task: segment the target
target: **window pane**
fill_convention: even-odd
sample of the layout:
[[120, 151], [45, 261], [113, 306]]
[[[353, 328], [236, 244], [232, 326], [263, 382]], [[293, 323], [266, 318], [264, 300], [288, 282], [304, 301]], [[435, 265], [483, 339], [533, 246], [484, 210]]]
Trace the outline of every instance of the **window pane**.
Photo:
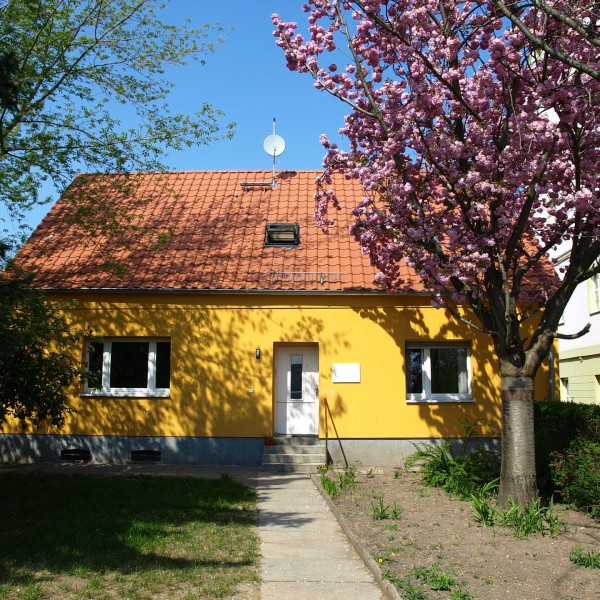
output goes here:
[[302, 400], [302, 362], [303, 358], [302, 355], [292, 355], [291, 358], [291, 396], [290, 396], [292, 400]]
[[89, 388], [102, 388], [102, 370], [103, 362], [104, 344], [101, 342], [93, 342], [89, 344], [88, 365], [87, 384]]
[[430, 352], [431, 367], [432, 389], [432, 394], [467, 393], [467, 370], [466, 366], [467, 352], [467, 348], [432, 348]]
[[419, 349], [413, 349], [407, 351], [406, 381], [407, 394], [420, 394], [423, 392], [422, 359], [422, 351]]
[[149, 342], [113, 342], [111, 354], [110, 385], [111, 388], [148, 388], [148, 364]]
[[170, 342], [157, 342], [156, 359], [156, 388], [170, 388]]

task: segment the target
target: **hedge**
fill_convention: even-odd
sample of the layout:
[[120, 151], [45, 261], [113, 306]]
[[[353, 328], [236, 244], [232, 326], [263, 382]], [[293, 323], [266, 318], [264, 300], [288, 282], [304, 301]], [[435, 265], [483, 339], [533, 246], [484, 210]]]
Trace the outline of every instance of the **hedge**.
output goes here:
[[557, 494], [562, 500], [579, 508], [583, 508], [600, 517], [600, 405], [545, 401], [535, 403], [534, 408], [536, 447], [536, 464], [540, 491], [546, 495]]

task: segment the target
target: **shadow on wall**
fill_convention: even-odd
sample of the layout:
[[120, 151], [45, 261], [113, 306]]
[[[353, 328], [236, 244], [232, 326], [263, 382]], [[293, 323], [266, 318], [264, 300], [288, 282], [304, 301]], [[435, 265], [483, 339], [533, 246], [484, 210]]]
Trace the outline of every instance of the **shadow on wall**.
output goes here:
[[[81, 304], [74, 312], [74, 320], [78, 323], [91, 326], [96, 334], [104, 337], [117, 336], [171, 337], [171, 398], [135, 398], [79, 397], [80, 387], [72, 391], [76, 412], [68, 415], [63, 429], [45, 428], [35, 434], [61, 434], [60, 447], [92, 447], [94, 461], [110, 460], [117, 456], [128, 460], [131, 450], [161, 450], [163, 460], [184, 456], [184, 462], [196, 462], [198, 453], [204, 455], [200, 462], [245, 464], [249, 452], [255, 457], [262, 452], [262, 437], [269, 434], [271, 427], [270, 399], [264, 402], [270, 389], [270, 369], [254, 358], [255, 347], [250, 347], [243, 338], [248, 312], [240, 311], [228, 323], [202, 306], [190, 303], [144, 305], [134, 298], [131, 305], [100, 300], [92, 311]], [[26, 449], [33, 460], [45, 460], [51, 447], [55, 459], [59, 457], [61, 450], [44, 435], [10, 436], [13, 457]], [[252, 444], [236, 444], [224, 444], [213, 438], [241, 436], [260, 438]], [[201, 436], [208, 436], [214, 439], [192, 440]], [[260, 318], [265, 322], [270, 315], [264, 314]], [[257, 315], [253, 315], [252, 324], [257, 323]], [[250, 389], [256, 389], [257, 394], [248, 393]]]
[[158, 432], [170, 435], [190, 436], [267, 435], [270, 428], [270, 406], [264, 402], [264, 394], [270, 387], [270, 371], [263, 362], [255, 359], [255, 347], [244, 334], [250, 321], [253, 326], [260, 320], [266, 321], [270, 315], [253, 313], [251, 320], [249, 311], [210, 310], [192, 302], [180, 303], [176, 306], [164, 304], [138, 308], [130, 307], [121, 308], [118, 320], [114, 319], [115, 306], [111, 306], [101, 313], [95, 312], [92, 324], [96, 333], [106, 336], [144, 335], [171, 338], [171, 397], [167, 399], [134, 399], [128, 398], [106, 399], [84, 398], [79, 404], [78, 411], [69, 425], [73, 431], [84, 432], [92, 422], [96, 431], [118, 435], [152, 435]]
[[500, 383], [496, 358], [489, 337], [481, 334], [454, 319], [446, 310], [431, 307], [428, 299], [424, 298], [422, 307], [361, 308], [357, 311], [363, 318], [371, 320], [383, 329], [392, 338], [399, 349], [403, 364], [398, 367], [402, 370], [397, 374], [403, 383], [406, 378], [406, 342], [429, 341], [465, 341], [470, 344], [472, 372], [472, 395], [474, 402], [457, 402], [419, 403], [405, 406], [407, 411], [412, 410], [418, 411], [420, 419], [429, 426], [430, 437], [436, 437], [440, 431], [443, 437], [460, 438], [465, 434], [464, 423], [481, 423], [480, 436], [495, 436], [499, 435], [501, 416]]
[[[160, 450], [162, 461], [214, 464], [260, 464], [264, 437], [273, 435], [272, 385], [273, 340], [284, 342], [319, 342], [320, 351], [334, 353], [333, 346], [347, 344], [342, 333], [329, 341], [321, 339], [326, 323], [290, 301], [284, 309], [277, 310], [267, 306], [248, 306], [246, 298], [235, 310], [229, 307], [237, 301], [227, 298], [222, 306], [210, 296], [211, 306], [203, 305], [200, 297], [176, 297], [176, 304], [156, 302], [157, 297], [121, 296], [104, 296], [88, 306], [85, 296], [72, 311], [73, 322], [90, 327], [101, 337], [124, 336], [170, 337], [171, 341], [171, 398], [79, 397], [80, 388], [72, 390], [76, 412], [68, 415], [64, 429], [47, 428], [29, 435], [12, 435], [8, 444], [4, 443], [3, 458], [8, 461], [27, 455], [34, 461], [58, 459], [62, 448], [90, 448], [94, 462], [123, 462], [129, 460], [133, 450]], [[257, 346], [262, 347], [260, 360], [255, 355]]]

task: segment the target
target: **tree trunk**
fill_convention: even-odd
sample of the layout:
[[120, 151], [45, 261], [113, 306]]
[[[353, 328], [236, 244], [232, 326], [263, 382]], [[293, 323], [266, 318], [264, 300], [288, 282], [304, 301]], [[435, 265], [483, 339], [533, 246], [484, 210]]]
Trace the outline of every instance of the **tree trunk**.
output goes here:
[[520, 505], [524, 506], [537, 497], [537, 490], [535, 456], [533, 401], [533, 377], [525, 376], [504, 376], [502, 378], [502, 443], [501, 472], [499, 492], [499, 501], [501, 505], [508, 506], [510, 497]]

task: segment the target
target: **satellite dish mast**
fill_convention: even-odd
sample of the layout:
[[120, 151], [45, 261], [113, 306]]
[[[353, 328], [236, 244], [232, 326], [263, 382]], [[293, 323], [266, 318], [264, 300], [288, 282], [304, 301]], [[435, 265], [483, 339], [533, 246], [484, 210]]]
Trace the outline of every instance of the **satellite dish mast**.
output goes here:
[[283, 138], [276, 134], [276, 120], [274, 117], [273, 122], [273, 134], [268, 136], [264, 141], [263, 146], [266, 153], [273, 157], [272, 176], [272, 188], [277, 186], [275, 171], [275, 165], [276, 157], [280, 156], [285, 151], [285, 142]]

